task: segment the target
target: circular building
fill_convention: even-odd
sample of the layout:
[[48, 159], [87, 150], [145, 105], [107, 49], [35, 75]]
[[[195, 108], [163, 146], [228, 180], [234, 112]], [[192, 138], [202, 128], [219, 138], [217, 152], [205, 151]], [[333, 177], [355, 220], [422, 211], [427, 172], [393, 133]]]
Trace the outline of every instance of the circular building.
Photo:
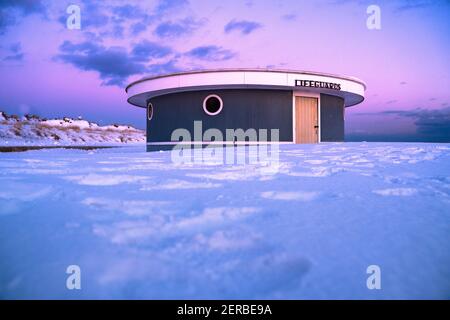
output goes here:
[[[249, 144], [254, 142], [252, 132], [258, 135], [256, 143], [311, 143], [344, 141], [344, 118], [345, 108], [361, 103], [364, 99], [365, 83], [356, 78], [323, 73], [289, 70], [255, 69], [220, 69], [175, 73], [147, 78], [131, 83], [126, 89], [129, 103], [147, 109], [147, 145], [149, 149], [168, 147], [181, 143], [196, 144]], [[185, 134], [181, 139], [180, 132]]]

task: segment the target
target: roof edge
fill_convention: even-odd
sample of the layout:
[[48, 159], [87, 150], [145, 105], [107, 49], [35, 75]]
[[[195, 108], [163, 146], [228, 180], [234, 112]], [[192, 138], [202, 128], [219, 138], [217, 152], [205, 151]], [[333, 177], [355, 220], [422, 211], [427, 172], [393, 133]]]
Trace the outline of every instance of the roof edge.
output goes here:
[[325, 76], [332, 77], [344, 80], [348, 80], [356, 82], [364, 86], [364, 90], [368, 89], [366, 83], [358, 78], [350, 76], [343, 76], [335, 74], [318, 72], [312, 71], [301, 70], [285, 69], [278, 69], [256, 68], [223, 68], [221, 69], [206, 69], [194, 70], [164, 74], [149, 77], [145, 77], [139, 80], [132, 82], [126, 86], [125, 91], [127, 94], [129, 88], [135, 85], [145, 81], [168, 77], [184, 75], [195, 74], [207, 73], [224, 72], [263, 72], [286, 73], [295, 73], [308, 75]]

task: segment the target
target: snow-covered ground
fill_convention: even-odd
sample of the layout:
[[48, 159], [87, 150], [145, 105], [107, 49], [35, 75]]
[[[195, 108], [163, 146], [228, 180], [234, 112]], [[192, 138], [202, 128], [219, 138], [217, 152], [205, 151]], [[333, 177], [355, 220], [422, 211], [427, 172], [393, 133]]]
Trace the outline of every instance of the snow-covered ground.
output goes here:
[[10, 116], [0, 110], [0, 146], [63, 146], [74, 145], [79, 146], [90, 145], [114, 145], [140, 143], [145, 143], [145, 132], [130, 126], [120, 125], [109, 125], [101, 126], [96, 123], [80, 119], [62, 118], [64, 119], [43, 119], [36, 116], [29, 116], [19, 117], [14, 115]]
[[[356, 143], [280, 146], [280, 163], [272, 174], [258, 165], [172, 164], [170, 152], [145, 153], [142, 147], [129, 147], [91, 151], [73, 150], [46, 150], [0, 154], [0, 295], [4, 298], [160, 298], [284, 298], [293, 299], [316, 298], [368, 298], [450, 298], [450, 144]], [[81, 269], [81, 290], [67, 290], [66, 285], [66, 267], [77, 264]], [[366, 285], [368, 265], [378, 265], [381, 269], [381, 290], [369, 290]]]

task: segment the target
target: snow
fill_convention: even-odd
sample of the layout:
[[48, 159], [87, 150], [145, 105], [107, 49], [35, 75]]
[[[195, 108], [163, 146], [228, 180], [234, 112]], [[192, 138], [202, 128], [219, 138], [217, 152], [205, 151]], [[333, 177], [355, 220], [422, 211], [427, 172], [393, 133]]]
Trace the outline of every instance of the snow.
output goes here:
[[80, 119], [73, 119], [69, 118], [45, 120], [35, 116], [26, 116], [20, 119], [16, 116], [9, 116], [0, 111], [0, 146], [63, 146], [74, 145], [78, 146], [89, 145], [118, 145], [128, 143], [145, 143], [145, 132], [130, 126], [118, 125], [112, 125], [100, 126], [95, 123]]
[[316, 198], [319, 194], [318, 192], [277, 192], [269, 191], [267, 192], [263, 192], [261, 193], [261, 197], [268, 199], [279, 200], [295, 200], [306, 201], [310, 201]]
[[[450, 298], [450, 145], [413, 143], [332, 143], [315, 145], [280, 145], [279, 163], [265, 164], [213, 165], [210, 161], [174, 164], [169, 151], [146, 153], [142, 145], [87, 151], [80, 150], [48, 149], [14, 153], [0, 153], [0, 297], [5, 298], [59, 298], [63, 299], [96, 298], [164, 299], [169, 298], [194, 299], [206, 298], [233, 299], [325, 299], [388, 299]], [[66, 267], [75, 264], [81, 267], [81, 290], [66, 290]], [[368, 266], [374, 264], [381, 267], [381, 290], [369, 290], [366, 285]], [[241, 153], [248, 149], [238, 148]]]
[[131, 175], [107, 175], [103, 174], [101, 175], [93, 173], [90, 173], [86, 175], [72, 176], [67, 176], [66, 179], [72, 181], [81, 185], [100, 186], [108, 186], [121, 184], [126, 183], [131, 183], [139, 181], [149, 179], [143, 175], [143, 177]]
[[372, 191], [375, 193], [384, 196], [411, 196], [416, 194], [417, 193], [417, 189], [413, 188], [387, 188], [389, 189], [376, 190]]

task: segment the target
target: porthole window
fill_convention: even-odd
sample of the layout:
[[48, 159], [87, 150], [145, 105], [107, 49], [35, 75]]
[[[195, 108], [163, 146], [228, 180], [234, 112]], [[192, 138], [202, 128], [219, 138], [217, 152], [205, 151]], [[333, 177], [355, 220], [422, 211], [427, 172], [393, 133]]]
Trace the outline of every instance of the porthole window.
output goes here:
[[153, 112], [154, 112], [152, 103], [149, 102], [147, 106], [147, 116], [148, 120], [152, 120], [153, 116]]
[[217, 95], [212, 94], [206, 97], [203, 102], [203, 108], [206, 114], [213, 116], [219, 114], [221, 111], [223, 107], [223, 102], [221, 98]]

